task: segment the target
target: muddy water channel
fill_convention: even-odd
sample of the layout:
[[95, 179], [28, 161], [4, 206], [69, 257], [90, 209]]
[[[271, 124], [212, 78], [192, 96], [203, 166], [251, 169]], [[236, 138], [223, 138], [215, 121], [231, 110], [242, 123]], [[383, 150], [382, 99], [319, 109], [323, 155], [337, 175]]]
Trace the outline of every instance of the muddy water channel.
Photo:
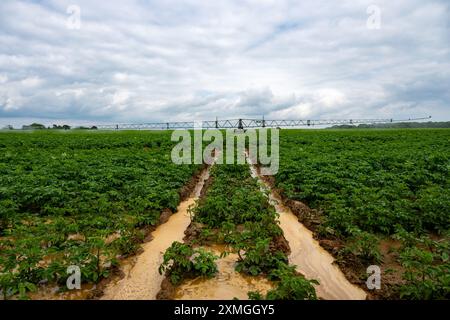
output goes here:
[[189, 207], [195, 204], [195, 200], [199, 197], [204, 184], [209, 176], [209, 168], [202, 173], [202, 174], [190, 198], [180, 203], [177, 209], [177, 212], [170, 216], [169, 220], [165, 223], [159, 226], [152, 234], [153, 240], [142, 245], [143, 253], [138, 256], [134, 264], [126, 273], [124, 278], [106, 287], [102, 299], [111, 300], [149, 300], [156, 299], [156, 296], [160, 289], [164, 276], [159, 274], [158, 269], [163, 260], [163, 255], [167, 248], [175, 241], [183, 242], [184, 232], [190, 223], [190, 215], [188, 211]]
[[[317, 279], [320, 283], [316, 288], [318, 297], [325, 299], [366, 299], [366, 293], [361, 289], [351, 284], [337, 266], [333, 264], [334, 259], [328, 252], [324, 250], [314, 238], [312, 232], [302, 225], [290, 209], [282, 205], [280, 197], [261, 179], [255, 166], [250, 165], [251, 174], [261, 182], [261, 191], [268, 194], [270, 202], [279, 214], [279, 222], [291, 250], [289, 257], [290, 264], [296, 266], [297, 271], [303, 274], [307, 279]], [[125, 277], [115, 282], [110, 283], [105, 289], [103, 299], [124, 299], [147, 300], [155, 299], [160, 290], [164, 275], [160, 275], [158, 271], [165, 251], [175, 241], [183, 242], [184, 232], [191, 222], [190, 215], [188, 209], [195, 204], [209, 175], [209, 167], [201, 176], [197, 185], [190, 198], [180, 203], [177, 212], [171, 216], [167, 222], [159, 226], [152, 234], [153, 240], [143, 245], [143, 253], [136, 257], [134, 264], [124, 269]], [[263, 277], [256, 277], [246, 276], [235, 271], [237, 255], [231, 253], [217, 260], [218, 273], [212, 279], [198, 278], [186, 280], [176, 288], [173, 298], [182, 300], [209, 299], [213, 300], [238, 298], [243, 300], [248, 298], [247, 293], [251, 291], [258, 291], [264, 294], [273, 288], [273, 283]], [[218, 255], [229, 250], [223, 245], [211, 245], [204, 248]]]
[[[246, 276], [234, 270], [236, 262], [238, 258], [237, 254], [228, 254], [228, 255], [216, 261], [218, 269], [216, 276], [210, 279], [198, 278], [184, 281], [177, 289], [174, 298], [182, 300], [195, 300], [199, 299], [218, 300], [224, 299], [229, 300], [236, 298], [243, 300], [248, 299], [247, 291], [258, 291], [264, 294], [268, 291], [273, 288], [273, 284], [264, 277], [260, 276], [256, 277]], [[219, 256], [222, 252], [229, 251], [224, 245], [213, 245], [215, 246], [202, 247], [208, 250]]]
[[289, 263], [296, 266], [296, 270], [304, 275], [307, 279], [317, 279], [320, 283], [315, 289], [319, 298], [330, 300], [362, 300], [366, 298], [366, 294], [363, 290], [349, 282], [339, 268], [333, 264], [334, 258], [325, 250], [324, 250], [314, 238], [312, 232], [302, 225], [290, 209], [282, 205], [281, 199], [269, 186], [259, 175], [258, 171], [254, 165], [250, 165], [251, 174], [259, 180], [261, 184], [261, 188], [263, 192], [268, 192], [270, 202], [274, 207], [279, 215], [279, 221], [285, 237], [289, 244], [291, 251], [289, 258]]

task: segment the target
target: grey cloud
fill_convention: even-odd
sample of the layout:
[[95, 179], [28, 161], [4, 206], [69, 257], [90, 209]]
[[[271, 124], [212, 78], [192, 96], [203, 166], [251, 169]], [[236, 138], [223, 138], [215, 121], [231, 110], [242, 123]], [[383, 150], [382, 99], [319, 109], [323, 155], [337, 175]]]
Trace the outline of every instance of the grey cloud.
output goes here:
[[450, 48], [449, 3], [437, 0], [424, 2], [418, 0], [376, 1], [382, 11], [381, 30], [366, 29], [367, 8], [373, 1], [318, 1], [310, 2], [288, 1], [222, 1], [208, 2], [186, 1], [115, 1], [103, 2], [79, 0], [82, 20], [80, 30], [66, 29], [67, 7], [73, 1], [17, 1], [7, 0], [0, 3], [0, 125], [21, 117], [114, 122], [158, 121], [261, 116], [283, 118], [409, 117], [432, 114], [436, 120], [450, 120]]

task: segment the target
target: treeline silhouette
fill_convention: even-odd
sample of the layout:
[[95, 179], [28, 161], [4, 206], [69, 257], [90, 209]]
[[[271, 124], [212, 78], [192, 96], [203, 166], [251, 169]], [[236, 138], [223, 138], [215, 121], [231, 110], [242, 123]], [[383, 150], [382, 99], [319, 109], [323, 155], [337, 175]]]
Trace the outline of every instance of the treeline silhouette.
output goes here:
[[348, 125], [335, 125], [328, 128], [333, 129], [355, 129], [386, 128], [398, 128], [396, 129], [405, 128], [450, 128], [450, 121], [444, 122], [434, 122], [430, 121], [428, 122], [409, 122], [387, 123], [370, 124]]

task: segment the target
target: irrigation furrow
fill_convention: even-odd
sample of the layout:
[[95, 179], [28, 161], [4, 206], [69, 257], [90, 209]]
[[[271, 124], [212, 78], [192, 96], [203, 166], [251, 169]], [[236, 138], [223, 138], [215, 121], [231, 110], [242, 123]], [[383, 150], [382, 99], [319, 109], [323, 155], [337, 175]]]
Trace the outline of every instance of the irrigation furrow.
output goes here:
[[[210, 279], [200, 278], [185, 280], [176, 290], [174, 298], [177, 300], [230, 300], [237, 298], [240, 300], [248, 300], [248, 291], [258, 291], [264, 293], [273, 288], [273, 283], [263, 276], [249, 276], [238, 272], [234, 269], [238, 258], [237, 254], [230, 253], [226, 256], [221, 258], [216, 261], [218, 269], [216, 276]], [[211, 246], [201, 246], [206, 249], [217, 255], [230, 250], [223, 245], [213, 245]]]
[[[289, 263], [296, 266], [296, 270], [309, 279], [317, 279], [320, 283], [316, 288], [318, 297], [325, 299], [366, 299], [366, 293], [362, 290], [349, 282], [337, 266], [333, 264], [334, 258], [318, 244], [309, 230], [300, 223], [295, 215], [287, 207], [283, 205], [281, 200], [265, 181], [260, 177], [258, 171], [254, 165], [250, 163], [251, 175], [260, 181], [262, 191], [269, 190], [269, 200], [279, 215], [280, 226], [290, 247]], [[209, 168], [203, 172], [191, 197], [180, 203], [176, 213], [171, 216], [167, 222], [159, 226], [152, 234], [153, 240], [143, 245], [143, 253], [139, 255], [136, 262], [124, 278], [106, 287], [102, 299], [112, 300], [119, 299], [150, 300], [156, 298], [165, 276], [158, 273], [164, 252], [176, 241], [183, 242], [184, 232], [191, 222], [189, 209], [199, 197], [205, 182], [209, 177]], [[246, 276], [233, 270], [238, 257], [234, 254], [230, 254], [217, 260], [218, 274], [210, 279], [199, 278], [187, 280], [178, 287], [173, 298], [186, 300], [193, 299], [230, 299], [234, 298], [247, 299], [247, 291], [258, 290], [264, 292], [272, 288], [272, 283], [263, 277], [256, 277]], [[225, 246], [217, 245], [203, 247], [218, 254], [226, 250]]]
[[324, 250], [314, 238], [312, 232], [300, 223], [297, 218], [288, 207], [284, 206], [281, 199], [260, 176], [258, 171], [254, 164], [247, 157], [252, 175], [260, 181], [262, 189], [269, 191], [269, 200], [279, 214], [279, 221], [285, 237], [289, 244], [291, 251], [289, 258], [290, 265], [296, 265], [296, 270], [304, 275], [307, 279], [317, 279], [320, 284], [316, 286], [316, 291], [319, 298], [330, 300], [362, 300], [366, 299], [366, 293], [360, 288], [350, 283], [345, 277], [341, 270], [334, 264], [334, 258], [325, 250]]
[[169, 220], [165, 223], [159, 226], [152, 233], [153, 240], [142, 245], [143, 251], [137, 258], [136, 262], [125, 277], [117, 282], [111, 284], [105, 288], [102, 299], [109, 300], [151, 300], [156, 299], [156, 296], [160, 289], [164, 276], [159, 274], [158, 270], [161, 263], [164, 252], [175, 241], [182, 241], [186, 229], [191, 222], [188, 210], [190, 206], [195, 204], [196, 199], [200, 196], [201, 191], [205, 182], [209, 176], [209, 170], [209, 166], [201, 175], [199, 180], [191, 196], [187, 199], [178, 205], [177, 212], [170, 216]]

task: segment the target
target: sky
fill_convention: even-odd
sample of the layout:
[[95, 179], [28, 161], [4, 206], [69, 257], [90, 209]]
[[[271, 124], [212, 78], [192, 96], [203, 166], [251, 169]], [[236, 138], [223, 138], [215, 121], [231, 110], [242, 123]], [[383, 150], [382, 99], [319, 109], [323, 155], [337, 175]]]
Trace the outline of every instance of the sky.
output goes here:
[[18, 126], [33, 122], [74, 124], [131, 123], [244, 118], [289, 119], [309, 119], [406, 118], [432, 115], [434, 121], [450, 121], [450, 0], [411, 0], [271, 1], [265, 0], [213, 1], [133, 0], [129, 1], [53, 0], [28, 1], [0, 0], [0, 125], [12, 124]]

